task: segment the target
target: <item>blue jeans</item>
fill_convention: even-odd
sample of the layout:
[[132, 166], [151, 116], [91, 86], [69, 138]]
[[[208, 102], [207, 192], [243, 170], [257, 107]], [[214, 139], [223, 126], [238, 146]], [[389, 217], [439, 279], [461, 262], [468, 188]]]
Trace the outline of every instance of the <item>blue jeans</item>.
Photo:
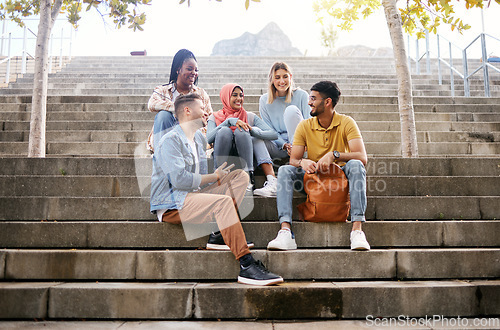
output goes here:
[[246, 171], [253, 170], [253, 151], [252, 138], [249, 132], [245, 131], [241, 131], [237, 128], [234, 132], [228, 127], [222, 127], [216, 134], [214, 145], [215, 168], [216, 168], [228, 160], [229, 156], [237, 155], [244, 161], [243, 168]]
[[252, 136], [253, 150], [255, 161], [256, 166], [259, 166], [264, 163], [272, 164], [272, 160], [268, 150], [266, 146], [266, 142], [270, 141], [268, 140], [263, 140]]
[[[293, 208], [292, 203], [294, 190], [304, 192], [303, 185], [304, 172], [302, 168], [298, 168], [291, 165], [284, 165], [279, 168], [278, 173], [277, 203], [278, 213], [280, 224], [284, 222], [292, 223], [292, 214]], [[362, 162], [358, 160], [349, 160], [342, 168], [349, 182], [349, 188], [351, 207], [350, 213], [351, 215], [351, 221], [365, 221], [365, 214], [367, 201], [366, 194], [366, 171]]]
[[155, 151], [158, 150], [158, 144], [163, 136], [171, 130], [173, 126], [174, 126], [178, 123], [172, 112], [164, 110], [160, 110], [156, 115], [154, 120], [153, 131], [153, 146]]
[[[294, 105], [290, 105], [285, 109], [283, 117], [285, 126], [287, 131], [286, 138], [283, 134], [282, 138], [287, 142], [292, 144], [294, 136], [295, 131], [299, 123], [304, 119], [301, 111], [298, 107]], [[269, 153], [272, 159], [283, 159], [288, 157], [287, 151], [279, 148], [276, 142], [267, 140], [266, 139], [265, 143]]]

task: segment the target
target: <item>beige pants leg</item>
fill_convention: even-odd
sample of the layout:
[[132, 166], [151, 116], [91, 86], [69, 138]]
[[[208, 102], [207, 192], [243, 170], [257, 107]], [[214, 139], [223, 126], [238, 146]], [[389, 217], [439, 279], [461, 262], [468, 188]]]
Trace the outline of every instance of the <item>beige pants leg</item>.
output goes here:
[[248, 181], [248, 176], [243, 170], [235, 170], [229, 174], [222, 180], [219, 185], [216, 183], [198, 192], [190, 193], [187, 195], [183, 206], [181, 210], [175, 210], [167, 212], [163, 215], [162, 221], [172, 223], [188, 223], [192, 224], [210, 222], [214, 216], [225, 242], [237, 259], [250, 252], [247, 245], [245, 236], [235, 207], [240, 204], [243, 199]]

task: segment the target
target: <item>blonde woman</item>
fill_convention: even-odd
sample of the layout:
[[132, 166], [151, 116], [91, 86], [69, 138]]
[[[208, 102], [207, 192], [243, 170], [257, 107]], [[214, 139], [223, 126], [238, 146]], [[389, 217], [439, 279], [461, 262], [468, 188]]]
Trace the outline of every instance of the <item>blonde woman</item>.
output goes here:
[[260, 97], [259, 108], [260, 117], [273, 129], [278, 133], [278, 139], [271, 141], [266, 141], [266, 145], [272, 158], [285, 158], [289, 156], [293, 140], [294, 133], [297, 126], [300, 121], [310, 118], [310, 107], [308, 104], [308, 92], [294, 87], [291, 69], [285, 62], [277, 62], [272, 65], [269, 75], [268, 92]]

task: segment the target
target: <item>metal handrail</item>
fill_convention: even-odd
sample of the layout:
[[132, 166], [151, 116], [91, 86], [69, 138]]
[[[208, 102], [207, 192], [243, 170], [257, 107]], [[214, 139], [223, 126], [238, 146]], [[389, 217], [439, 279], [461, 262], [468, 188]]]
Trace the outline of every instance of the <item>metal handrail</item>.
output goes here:
[[[486, 49], [486, 37], [490, 37], [500, 42], [500, 39], [485, 33], [481, 33], [466, 47], [463, 49], [453, 43], [441, 35], [437, 34], [437, 57], [439, 84], [442, 85], [442, 74], [441, 65], [442, 63], [450, 69], [450, 85], [452, 97], [455, 96], [454, 79], [454, 74], [457, 74], [464, 82], [464, 97], [470, 97], [470, 78], [483, 68], [483, 75], [485, 95], [487, 97], [491, 97], [488, 68], [492, 69], [500, 73], [500, 69], [488, 63], [488, 59]], [[430, 74], [430, 55], [432, 52], [429, 46], [429, 35], [426, 30], [426, 49], [421, 56], [420, 54], [418, 45], [419, 43], [417, 38], [416, 41], [416, 55], [414, 60], [410, 54], [410, 36], [408, 36], [408, 63], [411, 69], [411, 60], [415, 61], [416, 65], [417, 74], [420, 74], [420, 61], [425, 55], [427, 58], [427, 73]], [[482, 61], [481, 65], [469, 74], [467, 55], [467, 51], [478, 39], [481, 40]], [[463, 73], [461, 73], [453, 63], [453, 51], [452, 47], [454, 47], [462, 53], [462, 59]], [[441, 56], [441, 39], [445, 40], [448, 44], [449, 55], [449, 63]]]
[[[23, 37], [12, 37], [12, 32], [5, 32], [0, 34], [1, 44], [1, 51], [3, 54], [4, 38], [9, 35], [8, 46], [7, 50], [8, 54], [6, 58], [0, 61], [0, 64], [7, 62], [6, 72], [5, 79], [5, 83], [8, 84], [10, 79], [11, 65], [11, 59], [19, 55], [11, 55], [12, 50], [11, 45], [12, 40], [23, 40], [22, 48], [21, 53], [21, 69], [20, 73], [24, 75], [27, 71], [27, 62], [28, 58], [36, 59], [35, 57], [28, 53], [27, 48], [28, 40], [35, 40], [37, 36], [31, 29], [25, 26], [23, 29]], [[61, 36], [57, 38], [61, 41], [60, 49], [59, 62], [60, 69], [63, 65], [63, 50], [64, 46], [63, 41], [65, 40], [69, 40], [69, 58], [71, 58], [71, 50], [72, 40], [73, 34], [71, 33], [70, 37], [65, 37], [63, 28], [61, 31]], [[49, 54], [50, 54], [49, 65], [49, 73], [52, 69], [52, 48]], [[52, 34], [50, 43], [52, 44], [54, 37]], [[28, 32], [32, 34], [35, 38], [28, 36]]]

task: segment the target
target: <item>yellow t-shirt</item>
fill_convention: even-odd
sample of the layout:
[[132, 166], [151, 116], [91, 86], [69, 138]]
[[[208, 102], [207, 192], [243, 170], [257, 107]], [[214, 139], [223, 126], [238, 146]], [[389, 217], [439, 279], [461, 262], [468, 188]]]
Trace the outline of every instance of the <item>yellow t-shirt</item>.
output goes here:
[[[305, 146], [307, 150], [308, 159], [317, 162], [327, 153], [336, 150], [340, 152], [350, 152], [348, 141], [357, 138], [362, 138], [361, 134], [357, 125], [352, 117], [335, 112], [330, 126], [326, 129], [320, 126], [317, 117], [313, 117], [302, 121], [298, 125], [294, 135], [293, 145]], [[343, 163], [339, 166], [342, 166], [346, 163]]]

